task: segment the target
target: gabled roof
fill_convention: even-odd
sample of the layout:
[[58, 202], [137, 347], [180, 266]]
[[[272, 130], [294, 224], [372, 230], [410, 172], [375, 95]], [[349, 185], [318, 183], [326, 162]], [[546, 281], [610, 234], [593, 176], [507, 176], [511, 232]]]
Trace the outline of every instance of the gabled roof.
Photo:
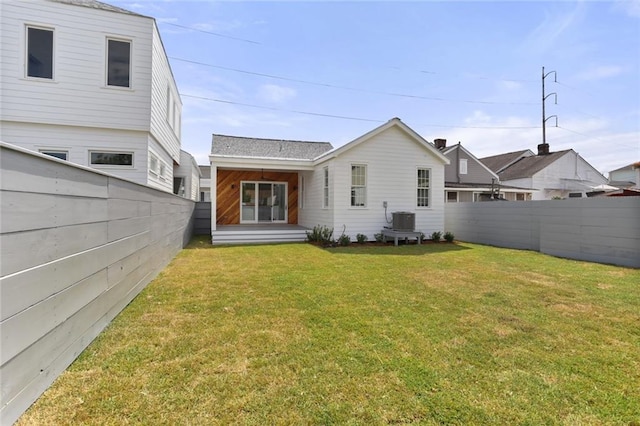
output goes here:
[[211, 154], [221, 156], [277, 159], [302, 159], [311, 160], [334, 148], [329, 142], [316, 142], [272, 139], [268, 139], [212, 134], [212, 143]]
[[563, 156], [572, 151], [571, 149], [550, 153], [546, 155], [537, 155], [524, 157], [517, 161], [501, 172], [497, 173], [502, 181], [521, 178], [527, 178], [542, 170]]
[[640, 162], [636, 162], [630, 164], [611, 171], [608, 173], [625, 171], [630, 171], [634, 170], [634, 168], [640, 167]]
[[442, 152], [445, 156], [454, 151], [458, 149], [462, 150], [467, 156], [475, 161], [479, 165], [486, 170], [486, 171], [497, 179], [499, 178], [496, 172], [495, 172], [469, 151], [459, 142], [458, 143], [448, 148], [445, 148]]
[[499, 173], [503, 170], [523, 157], [529, 156], [533, 156], [533, 152], [528, 149], [525, 150], [517, 151], [486, 157], [479, 159], [482, 163], [494, 172]]
[[114, 6], [95, 0], [47, 0], [53, 2], [72, 5], [86, 7], [120, 13], [138, 16], [147, 17], [147, 16], [136, 13], [119, 7]]
[[449, 159], [445, 156], [433, 145], [427, 141], [412, 129], [400, 120], [399, 118], [395, 117], [383, 124], [348, 143], [330, 152], [325, 153], [320, 157], [316, 159], [319, 161], [324, 161], [330, 158], [336, 157], [370, 139], [392, 127], [397, 127], [429, 151], [444, 164], [448, 164], [450, 163]]

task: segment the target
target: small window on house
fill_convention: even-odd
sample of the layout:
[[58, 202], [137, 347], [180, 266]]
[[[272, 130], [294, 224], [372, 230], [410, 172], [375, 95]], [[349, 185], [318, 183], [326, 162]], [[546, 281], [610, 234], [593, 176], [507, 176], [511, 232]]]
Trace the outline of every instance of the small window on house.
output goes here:
[[467, 174], [467, 159], [460, 159], [459, 162], [459, 173], [462, 174]]
[[417, 171], [417, 207], [428, 207], [429, 205], [430, 174], [430, 170], [425, 168], [418, 168]]
[[126, 87], [131, 87], [131, 42], [127, 41], [111, 39], [107, 39], [107, 86]]
[[579, 192], [575, 193], [569, 193], [568, 197], [571, 198], [582, 198], [583, 196], [583, 194]]
[[328, 167], [324, 167], [323, 170], [323, 199], [322, 204], [323, 208], [328, 208], [329, 206], [329, 171]]
[[446, 201], [449, 202], [455, 203], [458, 202], [458, 192], [456, 191], [448, 191], [447, 193], [447, 197]]
[[525, 199], [525, 194], [523, 193], [516, 193], [516, 201], [524, 201]]
[[180, 196], [184, 197], [185, 195], [185, 186], [184, 177], [174, 177], [173, 180], [173, 193]]
[[366, 207], [366, 203], [367, 175], [367, 170], [366, 165], [351, 165], [351, 207]]
[[162, 180], [166, 180], [166, 167], [164, 163], [162, 162], [160, 162], [159, 169], [159, 178]]
[[47, 79], [53, 79], [53, 30], [31, 27], [27, 27], [27, 76], [31, 77]]
[[121, 152], [106, 152], [90, 151], [90, 165], [95, 166], [124, 166], [133, 167], [133, 153]]
[[158, 176], [159, 170], [159, 164], [158, 159], [154, 154], [150, 153], [149, 154], [149, 173], [155, 176]]
[[44, 149], [39, 151], [40, 153], [57, 158], [63, 160], [68, 160], [68, 151], [58, 150], [46, 150]]

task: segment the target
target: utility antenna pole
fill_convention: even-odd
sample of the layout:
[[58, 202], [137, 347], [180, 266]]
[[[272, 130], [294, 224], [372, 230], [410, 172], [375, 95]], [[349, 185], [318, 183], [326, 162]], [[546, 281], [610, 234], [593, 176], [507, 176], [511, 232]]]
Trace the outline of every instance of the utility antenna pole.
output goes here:
[[[556, 71], [551, 71], [545, 74], [545, 69], [543, 65], [542, 70], [542, 142], [543, 148], [548, 155], [548, 146], [546, 142], [546, 122], [551, 118], [555, 117], [556, 121], [556, 126], [557, 128], [558, 119], [557, 115], [553, 115], [548, 117], [546, 116], [545, 107], [545, 101], [549, 96], [554, 95], [555, 97], [555, 104], [557, 104], [557, 93], [553, 92], [554, 93], [545, 94], [545, 78], [551, 74], [554, 74], [554, 82], [557, 82], [557, 75]], [[539, 149], [540, 152], [540, 146]]]

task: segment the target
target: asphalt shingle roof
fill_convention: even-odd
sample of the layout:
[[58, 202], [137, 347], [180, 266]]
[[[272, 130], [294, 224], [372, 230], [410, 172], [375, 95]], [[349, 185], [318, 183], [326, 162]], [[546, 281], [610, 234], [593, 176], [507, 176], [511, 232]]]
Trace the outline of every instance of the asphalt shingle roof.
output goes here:
[[572, 150], [562, 150], [564, 151], [552, 152], [546, 155], [536, 155], [522, 158], [498, 174], [501, 181], [522, 178], [527, 178], [532, 176], [557, 160]]
[[333, 149], [333, 146], [327, 142], [317, 142], [285, 140], [255, 138], [213, 134], [211, 151], [212, 155], [218, 155], [263, 158], [296, 159], [313, 159]]
[[58, 3], [80, 6], [120, 13], [138, 16], [146, 16], [128, 10], [95, 0], [48, 0]]
[[522, 150], [520, 151], [512, 152], [486, 157], [479, 159], [483, 164], [495, 173], [499, 171], [509, 164], [512, 163], [525, 154], [529, 150]]

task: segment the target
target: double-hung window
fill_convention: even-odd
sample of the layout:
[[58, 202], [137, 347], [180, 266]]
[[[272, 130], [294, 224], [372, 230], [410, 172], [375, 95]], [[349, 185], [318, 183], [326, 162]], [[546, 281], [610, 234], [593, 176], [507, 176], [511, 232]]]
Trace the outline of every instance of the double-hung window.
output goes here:
[[366, 207], [367, 185], [367, 169], [366, 165], [354, 164], [351, 167], [351, 207]]
[[127, 88], [131, 88], [131, 42], [126, 40], [120, 40], [107, 38], [107, 86], [123, 87]]
[[417, 207], [429, 207], [429, 200], [430, 178], [430, 169], [424, 168], [417, 168]]
[[27, 26], [27, 69], [26, 71], [27, 77], [32, 77], [46, 79], [53, 79], [53, 58], [54, 30]]
[[324, 208], [328, 208], [329, 206], [329, 171], [328, 167], [324, 167], [323, 170], [323, 196], [322, 207]]

